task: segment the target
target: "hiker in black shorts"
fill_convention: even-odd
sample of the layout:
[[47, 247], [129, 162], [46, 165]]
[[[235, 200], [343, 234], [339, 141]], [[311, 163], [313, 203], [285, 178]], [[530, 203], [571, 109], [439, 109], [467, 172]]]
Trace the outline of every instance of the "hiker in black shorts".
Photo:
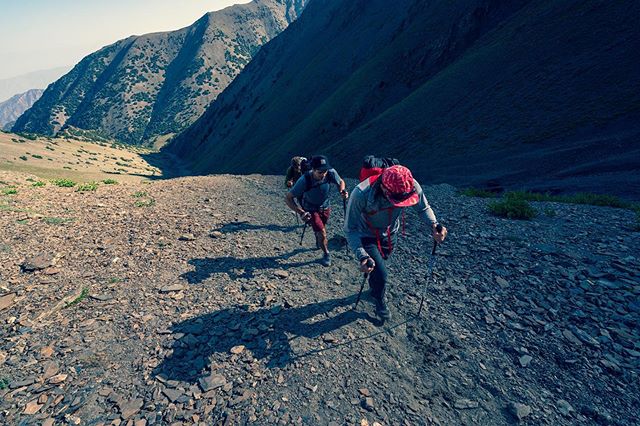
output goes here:
[[311, 170], [302, 175], [286, 195], [285, 200], [288, 207], [300, 215], [303, 220], [313, 228], [316, 239], [316, 245], [323, 250], [323, 256], [320, 261], [323, 266], [331, 266], [331, 257], [329, 253], [326, 226], [331, 212], [330, 201], [330, 191], [332, 185], [337, 185], [343, 199], [348, 199], [348, 194], [345, 188], [345, 184], [336, 171], [329, 164], [328, 159], [324, 156], [314, 156], [310, 162]]
[[439, 232], [436, 228], [438, 224], [434, 213], [429, 205], [420, 185], [414, 179], [409, 169], [398, 164], [381, 170], [381, 174], [370, 177], [361, 182], [354, 190], [347, 207], [346, 218], [344, 226], [346, 237], [359, 262], [361, 271], [369, 274], [369, 283], [371, 290], [371, 295], [375, 300], [377, 314], [383, 319], [390, 319], [390, 313], [385, 300], [387, 277], [385, 261], [390, 255], [397, 239], [397, 232], [400, 227], [400, 216], [403, 208], [412, 206], [418, 211], [419, 215], [428, 225], [435, 241], [439, 243], [446, 237], [447, 231], [443, 226]]

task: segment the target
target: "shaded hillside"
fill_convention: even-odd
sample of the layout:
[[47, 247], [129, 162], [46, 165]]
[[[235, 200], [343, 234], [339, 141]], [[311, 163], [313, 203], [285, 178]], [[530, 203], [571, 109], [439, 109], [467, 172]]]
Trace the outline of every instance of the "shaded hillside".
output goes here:
[[326, 152], [346, 174], [355, 175], [362, 156], [371, 152], [396, 156], [414, 169], [422, 180], [467, 185], [523, 186], [535, 189], [600, 191], [640, 197], [640, 178], [636, 160], [640, 155], [640, 88], [635, 77], [640, 71], [640, 27], [636, 25], [640, 10], [640, 3], [568, 0], [553, 2], [466, 0], [442, 3], [419, 0], [403, 0], [396, 2], [335, 0], [309, 5], [301, 19], [267, 45], [197, 122], [176, 139], [169, 149], [191, 161], [198, 172], [282, 172], [292, 154]]
[[25, 92], [13, 96], [4, 102], [0, 102], [0, 129], [6, 130], [10, 130], [16, 119], [29, 108], [42, 96], [43, 90], [39, 89], [32, 89]]
[[241, 70], [261, 46], [280, 32], [301, 13], [307, 0], [257, 0], [247, 4], [236, 5], [220, 11], [208, 13], [192, 25], [176, 31], [133, 36], [106, 47], [86, 57], [70, 72], [47, 89], [40, 101], [17, 121], [14, 131], [31, 132], [52, 135], [69, 128], [91, 131], [100, 135], [133, 144], [152, 143], [160, 136], [174, 134], [192, 123]]

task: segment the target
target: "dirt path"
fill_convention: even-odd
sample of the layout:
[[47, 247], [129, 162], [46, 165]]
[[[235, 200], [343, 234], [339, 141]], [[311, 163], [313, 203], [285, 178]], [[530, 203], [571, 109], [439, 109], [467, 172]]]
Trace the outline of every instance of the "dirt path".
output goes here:
[[[103, 186], [92, 192], [76, 192], [70, 188], [18, 186], [16, 194], [2, 196], [0, 218], [0, 338], [0, 422], [6, 424], [376, 424], [515, 424], [609, 424], [635, 424], [640, 396], [640, 283], [640, 234], [629, 229], [634, 214], [625, 210], [544, 203], [536, 206], [548, 212], [529, 222], [506, 221], [487, 215], [484, 200], [462, 197], [446, 185], [428, 188], [427, 194], [438, 215], [450, 228], [450, 239], [439, 249], [436, 280], [424, 280], [429, 245], [413, 214], [407, 215], [408, 230], [392, 260], [390, 297], [393, 319], [382, 326], [373, 315], [373, 307], [366, 295], [356, 311], [351, 310], [362, 279], [343, 247], [341, 202], [337, 201], [329, 227], [335, 265], [322, 268], [309, 231], [301, 248], [294, 216], [285, 209], [280, 176], [210, 176]], [[428, 290], [422, 318], [415, 319], [423, 286]]]

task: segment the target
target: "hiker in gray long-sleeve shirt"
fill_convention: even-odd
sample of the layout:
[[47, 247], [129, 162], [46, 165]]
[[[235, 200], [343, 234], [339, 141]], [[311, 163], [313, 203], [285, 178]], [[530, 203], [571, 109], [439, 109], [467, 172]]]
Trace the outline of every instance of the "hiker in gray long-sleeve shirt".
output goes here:
[[400, 226], [399, 218], [403, 208], [412, 206], [419, 211], [419, 217], [427, 223], [435, 240], [439, 243], [446, 237], [447, 231], [443, 226], [440, 232], [436, 231], [437, 220], [418, 182], [414, 180], [410, 170], [404, 166], [396, 165], [383, 170], [381, 175], [364, 180], [353, 190], [348, 203], [344, 228], [346, 237], [360, 264], [360, 270], [369, 274], [369, 283], [371, 290], [371, 296], [376, 300], [376, 312], [383, 319], [390, 319], [390, 314], [385, 299], [387, 276], [385, 261], [390, 255], [397, 240], [397, 232]]

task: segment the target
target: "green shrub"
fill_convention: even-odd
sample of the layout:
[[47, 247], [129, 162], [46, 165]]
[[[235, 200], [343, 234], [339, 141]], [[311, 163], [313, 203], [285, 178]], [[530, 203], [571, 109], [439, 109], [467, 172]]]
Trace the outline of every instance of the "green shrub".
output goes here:
[[131, 195], [135, 198], [141, 198], [147, 196], [147, 192], [145, 191], [139, 191]]
[[6, 188], [2, 190], [2, 195], [12, 195], [17, 194], [17, 190], [14, 188]]
[[536, 216], [536, 211], [527, 202], [527, 201], [512, 195], [506, 194], [503, 200], [491, 202], [488, 206], [490, 212], [494, 215], [499, 217], [503, 217], [511, 219], [528, 220]]
[[113, 185], [118, 184], [118, 181], [114, 179], [105, 179], [101, 182], [108, 185]]
[[140, 200], [136, 201], [135, 204], [136, 207], [149, 207], [155, 205], [155, 200], [151, 198], [152, 199]]
[[54, 225], [58, 225], [74, 221], [74, 219], [73, 218], [69, 218], [49, 217], [44, 217], [42, 220], [47, 224]]
[[85, 183], [78, 186], [76, 190], [76, 192], [92, 191], [96, 191], [98, 186], [98, 182], [88, 182], [90, 183]]
[[498, 194], [494, 192], [484, 190], [476, 188], [467, 188], [459, 192], [461, 193], [459, 194], [471, 197], [490, 198], [494, 198], [498, 197]]
[[19, 158], [24, 161], [27, 161], [28, 159], [28, 157], [24, 155], [22, 156], [19, 157]]
[[73, 181], [68, 179], [56, 179], [52, 181], [53, 184], [59, 187], [73, 187], [77, 184]]
[[37, 181], [31, 184], [33, 185], [31, 186], [36, 187], [43, 187], [47, 184], [43, 181]]
[[38, 159], [42, 159], [43, 157], [41, 155], [35, 154], [30, 155], [34, 158]]
[[86, 298], [89, 294], [89, 289], [85, 287], [86, 288], [83, 288], [80, 295], [73, 300], [67, 303], [64, 307], [64, 308], [68, 308], [75, 305], [79, 303]]

